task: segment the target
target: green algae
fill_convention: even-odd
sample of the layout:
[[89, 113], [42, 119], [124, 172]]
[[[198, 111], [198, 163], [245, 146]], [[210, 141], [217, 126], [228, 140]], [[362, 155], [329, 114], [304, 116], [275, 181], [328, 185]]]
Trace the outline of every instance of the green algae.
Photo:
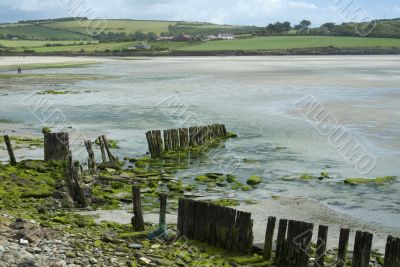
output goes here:
[[[114, 149], [118, 149], [120, 148], [118, 142], [118, 140], [112, 139], [107, 139], [107, 142], [109, 146], [109, 148]], [[100, 144], [99, 140], [97, 139], [96, 138], [95, 144], [99, 146]]]
[[344, 180], [345, 185], [346, 184], [353, 185], [370, 184], [381, 185], [395, 181], [398, 178], [394, 176], [384, 176], [386, 177], [368, 178], [349, 178]]
[[[14, 149], [26, 148], [33, 147], [42, 147], [44, 146], [44, 142], [42, 138], [36, 138], [17, 136], [9, 136], [9, 137]], [[5, 142], [3, 138], [0, 138], [0, 144]]]
[[262, 182], [262, 178], [259, 176], [252, 176], [248, 178], [247, 183], [248, 185], [255, 186], [261, 183]]
[[220, 206], [226, 207], [239, 206], [240, 204], [240, 202], [238, 200], [234, 199], [220, 199], [216, 200], [213, 200], [212, 203]]

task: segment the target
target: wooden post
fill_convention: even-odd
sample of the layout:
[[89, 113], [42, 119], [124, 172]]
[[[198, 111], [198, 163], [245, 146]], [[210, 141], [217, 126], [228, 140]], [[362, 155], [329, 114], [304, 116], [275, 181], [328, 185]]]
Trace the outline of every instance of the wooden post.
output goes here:
[[68, 158], [69, 148], [69, 138], [68, 133], [48, 133], [44, 134], [44, 161], [61, 160], [65, 160]]
[[68, 158], [67, 165], [65, 168], [65, 174], [67, 178], [67, 182], [69, 187], [70, 194], [72, 198], [79, 206], [83, 207], [87, 206], [87, 201], [83, 190], [80, 185], [79, 180], [78, 171], [75, 167], [72, 159], [72, 155], [70, 151], [67, 156]]
[[371, 254], [371, 250], [372, 244], [373, 234], [372, 234], [368, 232], [357, 231], [356, 234], [354, 247], [353, 254], [352, 267], [368, 267], [369, 265]]
[[171, 133], [171, 140], [172, 150], [177, 151], [179, 148], [179, 130], [177, 129], [172, 129], [170, 133]]
[[276, 221], [276, 217], [269, 217], [268, 220], [266, 232], [264, 247], [264, 253], [263, 255], [265, 260], [269, 260], [271, 259], [272, 251], [273, 240], [275, 227]]
[[109, 146], [108, 143], [107, 139], [105, 135], [102, 135], [103, 143], [104, 141], [104, 146], [107, 152], [110, 162], [114, 162], [115, 161], [115, 157], [112, 154]]
[[160, 193], [162, 194], [159, 195], [160, 205], [160, 214], [159, 223], [160, 227], [166, 228], [166, 218], [167, 200], [167, 194]]
[[134, 215], [132, 218], [132, 225], [134, 230], [137, 231], [143, 231], [145, 230], [144, 223], [142, 207], [141, 202], [141, 197], [140, 188], [136, 186], [132, 186], [133, 205], [133, 209]]
[[8, 135], [4, 135], [4, 141], [5, 141], [8, 152], [10, 159], [10, 163], [11, 165], [15, 165], [17, 164], [16, 160], [11, 143]]
[[164, 143], [164, 150], [166, 151], [170, 151], [172, 147], [171, 143], [171, 139], [170, 130], [165, 130], [163, 131]]
[[284, 219], [280, 219], [278, 229], [277, 242], [276, 247], [275, 258], [275, 262], [278, 263], [281, 255], [283, 241], [285, 240], [288, 222], [288, 220]]
[[182, 149], [188, 148], [187, 147], [189, 146], [188, 129], [186, 128], [182, 128], [180, 129], [179, 130], [180, 147]]
[[222, 248], [226, 250], [247, 254], [251, 252], [253, 240], [251, 214], [246, 212], [239, 211], [229, 208], [223, 207], [209, 203], [187, 199], [182, 199], [179, 201], [178, 220], [178, 234], [184, 236], [190, 239], [201, 241], [213, 246]]
[[324, 262], [326, 251], [327, 242], [328, 232], [328, 226], [320, 225], [319, 227], [318, 234], [317, 247], [315, 260], [314, 265], [314, 267], [324, 267]]
[[348, 229], [342, 228], [340, 231], [339, 243], [338, 248], [338, 256], [337, 267], [344, 267], [346, 266], [347, 256], [348, 247], [350, 230]]
[[88, 164], [89, 162], [88, 168], [89, 166], [89, 171], [92, 173], [96, 171], [96, 162], [92, 144], [90, 140], [85, 140], [87, 141], [84, 141], [87, 151], [88, 151], [89, 159]]
[[105, 146], [101, 136], [99, 138], [98, 136], [98, 140], [97, 138], [100, 148], [102, 157], [103, 163], [106, 163], [107, 161], [107, 159], [105, 151]]
[[395, 238], [391, 236], [388, 236], [387, 241], [385, 253], [385, 256], [384, 267], [400, 267], [400, 238]]

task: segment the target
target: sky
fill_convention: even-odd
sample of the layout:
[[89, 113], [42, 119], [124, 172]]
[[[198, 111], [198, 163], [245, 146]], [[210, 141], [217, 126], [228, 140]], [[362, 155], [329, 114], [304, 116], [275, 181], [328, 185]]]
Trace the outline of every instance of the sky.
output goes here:
[[373, 19], [400, 18], [400, 0], [110, 0], [0, 0], [0, 22], [15, 22], [21, 20], [66, 17], [113, 18], [160, 20], [209, 22], [221, 24], [242, 25], [252, 25], [263, 26], [278, 21], [288, 21], [292, 23], [297, 23], [303, 19], [309, 19], [315, 27], [326, 22], [333, 22], [338, 23], [345, 22], [368, 21]]

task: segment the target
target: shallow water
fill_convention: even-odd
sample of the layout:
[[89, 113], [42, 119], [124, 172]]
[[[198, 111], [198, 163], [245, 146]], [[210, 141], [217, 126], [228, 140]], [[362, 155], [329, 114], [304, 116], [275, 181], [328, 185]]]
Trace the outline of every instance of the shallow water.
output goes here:
[[[115, 79], [80, 82], [42, 88], [96, 92], [81, 94], [28, 96], [33, 92], [28, 84], [20, 84], [20, 90], [0, 96], [0, 117], [20, 122], [18, 130], [39, 134], [43, 121], [58, 124], [64, 120], [81, 134], [76, 142], [81, 145], [82, 135], [92, 139], [105, 132], [110, 138], [120, 140], [118, 154], [122, 156], [141, 156], [148, 150], [144, 132], [151, 129], [164, 129], [186, 125], [202, 125], [215, 122], [225, 123], [228, 129], [239, 134], [239, 138], [229, 140], [223, 148], [210, 154], [210, 158], [202, 160], [191, 168], [180, 172], [177, 177], [192, 176], [206, 172], [234, 172], [244, 183], [249, 175], [262, 175], [265, 181], [258, 189], [247, 192], [210, 193], [210, 198], [221, 195], [246, 199], [269, 198], [273, 196], [302, 196], [316, 199], [338, 211], [347, 213], [363, 220], [400, 228], [399, 196], [400, 182], [379, 186], [349, 186], [343, 184], [343, 179], [350, 177], [372, 177], [392, 175], [399, 175], [400, 145], [400, 57], [311, 57], [191, 58], [161, 58], [134, 60], [111, 60], [89, 68], [32, 70], [28, 73], [78, 73], [115, 75]], [[377, 159], [376, 167], [367, 174], [362, 174], [329, 142], [328, 137], [321, 135], [307, 119], [302, 117], [294, 105], [309, 95], [324, 106], [325, 112], [332, 114], [337, 120], [365, 150]], [[306, 181], [283, 181], [281, 177], [303, 173], [309, 173], [317, 176], [323, 171], [329, 172], [332, 179]], [[40, 97], [47, 101], [47, 109], [42, 109], [34, 114], [28, 110], [26, 104]], [[24, 157], [41, 157], [41, 150], [29, 151]], [[1, 160], [8, 156], [2, 151]]]

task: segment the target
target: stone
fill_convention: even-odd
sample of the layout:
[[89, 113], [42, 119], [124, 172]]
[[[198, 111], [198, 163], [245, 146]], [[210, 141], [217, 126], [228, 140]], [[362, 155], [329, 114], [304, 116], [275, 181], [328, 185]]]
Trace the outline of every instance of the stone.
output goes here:
[[249, 185], [254, 186], [259, 184], [263, 181], [262, 180], [260, 176], [252, 176], [248, 178], [247, 183]]
[[28, 245], [29, 243], [29, 241], [25, 239], [21, 239], [20, 238], [19, 243], [23, 245]]
[[143, 247], [143, 245], [142, 244], [132, 243], [130, 245], [129, 243], [129, 248], [138, 249], [144, 248]]
[[144, 257], [141, 257], [139, 260], [144, 263], [146, 264], [150, 264], [151, 262], [151, 260]]
[[67, 265], [65, 261], [63, 260], [58, 260], [60, 261], [56, 261], [52, 263], [51, 263], [50, 267], [67, 267]]
[[65, 256], [68, 258], [76, 258], [76, 254], [73, 252], [69, 251], [65, 253]]

